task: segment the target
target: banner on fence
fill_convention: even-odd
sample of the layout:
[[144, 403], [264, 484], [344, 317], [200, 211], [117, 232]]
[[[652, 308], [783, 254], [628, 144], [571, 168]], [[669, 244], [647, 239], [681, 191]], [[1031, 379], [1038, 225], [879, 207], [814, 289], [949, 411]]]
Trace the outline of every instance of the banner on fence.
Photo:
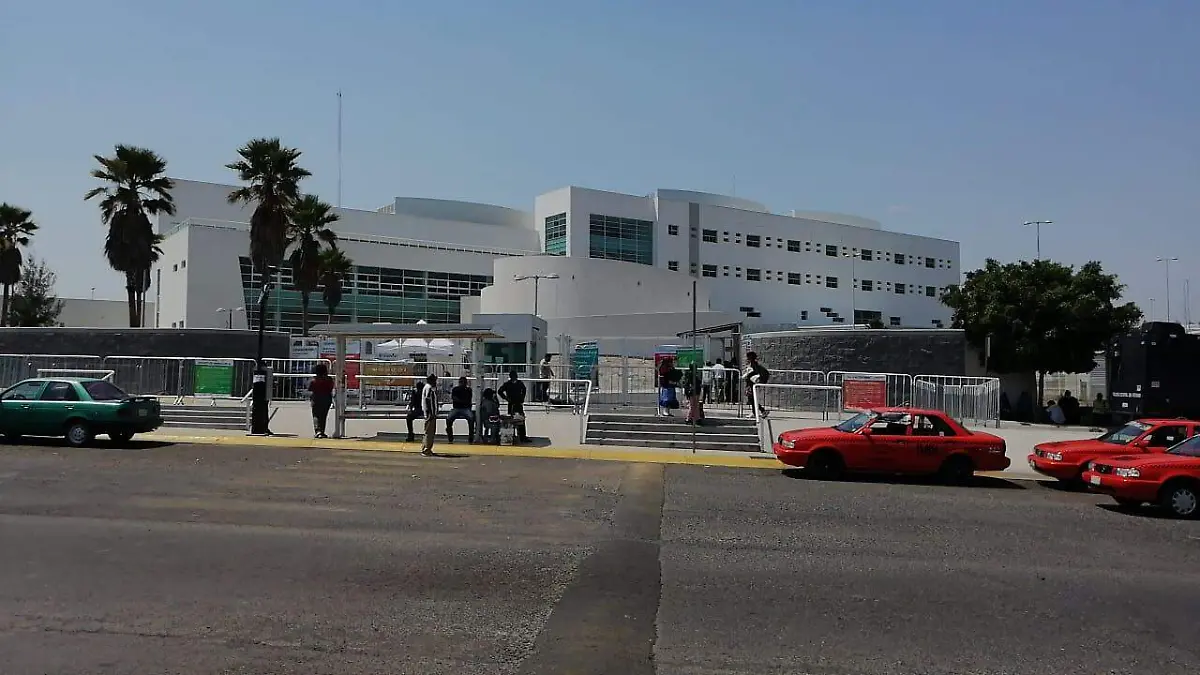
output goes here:
[[887, 406], [887, 375], [859, 374], [848, 374], [843, 377], [842, 383], [844, 407], [850, 410], [863, 410]]
[[678, 349], [676, 353], [676, 367], [682, 370], [687, 370], [694, 362], [698, 368], [705, 366], [703, 349], [698, 348], [693, 350], [689, 348], [687, 349]]
[[194, 390], [196, 394], [231, 396], [232, 392], [234, 371], [234, 360], [196, 359], [194, 366]]
[[574, 379], [591, 380], [593, 372], [598, 366], [599, 358], [599, 348], [597, 343], [581, 343], [572, 350], [570, 358], [572, 375]]
[[[362, 363], [362, 375], [371, 376], [409, 376], [414, 375], [414, 364], [404, 362], [387, 362], [370, 361]], [[398, 377], [394, 379], [374, 379], [364, 380], [366, 385], [372, 387], [403, 387], [414, 386], [415, 380], [411, 377]]]

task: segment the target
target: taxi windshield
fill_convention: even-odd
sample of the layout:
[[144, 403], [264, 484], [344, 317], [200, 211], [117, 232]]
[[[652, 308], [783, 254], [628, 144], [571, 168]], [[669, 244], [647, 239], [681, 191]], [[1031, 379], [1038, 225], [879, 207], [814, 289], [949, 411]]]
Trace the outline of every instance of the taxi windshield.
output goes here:
[[868, 412], [862, 412], [840, 423], [833, 428], [843, 432], [852, 433], [856, 432], [864, 426], [868, 424], [870, 420], [874, 417], [874, 413]]
[[1200, 436], [1194, 436], [1177, 444], [1170, 448], [1167, 452], [1170, 454], [1193, 457], [1200, 457]]
[[1107, 433], [1101, 436], [1098, 440], [1109, 443], [1120, 445], [1126, 445], [1142, 435], [1151, 426], [1140, 422], [1133, 422], [1119, 429]]

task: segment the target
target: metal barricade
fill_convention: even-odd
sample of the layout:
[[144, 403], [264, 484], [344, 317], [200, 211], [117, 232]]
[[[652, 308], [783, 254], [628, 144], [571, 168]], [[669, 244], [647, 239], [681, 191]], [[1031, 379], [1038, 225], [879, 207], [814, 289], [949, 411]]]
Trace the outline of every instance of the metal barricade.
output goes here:
[[751, 414], [758, 416], [760, 411], [767, 414], [759, 417], [758, 427], [760, 450], [766, 453], [771, 453], [776, 433], [802, 427], [826, 424], [832, 419], [841, 419], [845, 408], [842, 387], [823, 384], [778, 384], [773, 381], [767, 384], [755, 384], [751, 390]]
[[850, 410], [875, 407], [898, 406], [911, 405], [913, 394], [913, 376], [902, 373], [885, 373], [842, 371], [828, 371], [825, 384], [842, 388], [842, 398], [844, 407]]
[[1000, 409], [1000, 383], [999, 378], [935, 375], [916, 375], [913, 379], [913, 397], [912, 406], [940, 410], [957, 419], [982, 424], [990, 422], [998, 422]]
[[315, 372], [317, 365], [323, 364], [332, 371], [330, 360], [321, 358], [313, 359], [281, 359], [269, 358], [264, 360], [265, 365], [270, 369], [272, 375], [270, 396], [271, 400], [284, 401], [292, 401], [303, 400], [307, 398], [307, 387]]
[[7, 387], [26, 379], [37, 377], [38, 371], [56, 370], [65, 372], [70, 371], [81, 377], [80, 371], [90, 371], [107, 370], [101, 357], [89, 355], [54, 355], [0, 354], [0, 387]]

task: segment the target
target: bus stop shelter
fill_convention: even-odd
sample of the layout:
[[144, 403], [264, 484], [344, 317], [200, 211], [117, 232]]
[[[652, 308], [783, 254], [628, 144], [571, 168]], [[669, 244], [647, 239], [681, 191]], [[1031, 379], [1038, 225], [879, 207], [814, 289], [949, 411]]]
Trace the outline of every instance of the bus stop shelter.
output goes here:
[[[470, 340], [472, 345], [473, 407], [477, 416], [484, 386], [483, 373], [484, 340], [505, 337], [494, 326], [471, 324], [400, 324], [378, 323], [340, 323], [318, 325], [310, 330], [313, 335], [333, 339], [335, 343], [335, 357], [332, 369], [336, 382], [334, 438], [344, 438], [347, 414], [347, 386], [346, 365], [348, 340], [392, 340], [421, 339]], [[482, 426], [477, 418], [475, 426], [476, 441], [479, 440]]]

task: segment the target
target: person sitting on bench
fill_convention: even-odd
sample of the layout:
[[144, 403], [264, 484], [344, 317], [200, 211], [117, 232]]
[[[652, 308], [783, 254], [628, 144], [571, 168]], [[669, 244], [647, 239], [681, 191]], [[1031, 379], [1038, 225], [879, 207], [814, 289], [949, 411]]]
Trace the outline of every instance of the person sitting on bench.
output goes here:
[[474, 443], [474, 435], [475, 421], [472, 409], [472, 403], [473, 389], [469, 386], [467, 377], [459, 377], [457, 386], [452, 389], [451, 394], [452, 409], [447, 418], [446, 429], [448, 443], [454, 443], [453, 423], [459, 419], [467, 419], [469, 443]]

